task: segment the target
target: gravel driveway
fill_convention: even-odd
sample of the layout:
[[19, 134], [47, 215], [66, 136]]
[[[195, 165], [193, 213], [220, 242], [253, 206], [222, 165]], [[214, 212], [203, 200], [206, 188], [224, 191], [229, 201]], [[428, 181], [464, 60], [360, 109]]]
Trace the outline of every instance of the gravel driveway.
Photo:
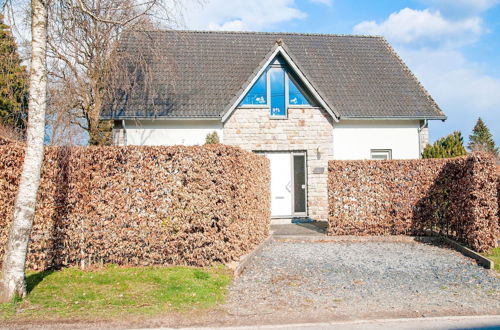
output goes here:
[[477, 266], [475, 262], [450, 249], [422, 243], [352, 242], [273, 242], [254, 258], [242, 275], [233, 283], [224, 309], [232, 316], [259, 318], [277, 318], [292, 321], [316, 321], [322, 318], [402, 317], [480, 314], [500, 314], [500, 280], [495, 273]]

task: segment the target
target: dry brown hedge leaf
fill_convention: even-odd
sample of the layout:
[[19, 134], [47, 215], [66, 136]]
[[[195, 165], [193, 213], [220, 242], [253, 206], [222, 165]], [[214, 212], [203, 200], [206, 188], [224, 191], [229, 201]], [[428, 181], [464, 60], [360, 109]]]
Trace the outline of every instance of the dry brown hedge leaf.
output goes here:
[[499, 233], [498, 208], [499, 210], [500, 183], [492, 157], [487, 154], [477, 153], [469, 156], [445, 159], [403, 160], [377, 161], [372, 160], [360, 161], [329, 161], [329, 224], [328, 235], [423, 235], [429, 229], [436, 231], [465, 243], [477, 251], [485, 251], [496, 246]]
[[[233, 147], [221, 145], [186, 147], [47, 147], [27, 263], [27, 267], [36, 270], [69, 266], [83, 266], [107, 264], [132, 265], [190, 265], [203, 266], [218, 262], [233, 261], [248, 252], [269, 234], [270, 204], [270, 177], [269, 162], [265, 157]], [[19, 144], [0, 145], [0, 256], [3, 255], [25, 148]]]

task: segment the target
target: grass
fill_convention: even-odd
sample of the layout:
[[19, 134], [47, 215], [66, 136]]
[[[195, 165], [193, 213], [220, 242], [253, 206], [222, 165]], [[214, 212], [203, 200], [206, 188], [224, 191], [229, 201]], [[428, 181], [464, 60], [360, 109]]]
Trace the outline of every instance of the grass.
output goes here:
[[120, 316], [145, 316], [171, 312], [182, 312], [197, 309], [206, 309], [224, 301], [227, 286], [232, 279], [228, 270], [222, 266], [206, 268], [176, 267], [137, 267], [125, 268], [114, 266], [109, 266], [95, 271], [84, 271], [74, 268], [57, 271], [31, 272], [27, 274], [28, 296], [23, 300], [0, 305], [0, 320], [9, 321], [32, 319], [111, 319]]
[[498, 247], [493, 249], [487, 253], [484, 253], [483, 255], [494, 262], [495, 267], [494, 269], [498, 272], [500, 273], [500, 247]]

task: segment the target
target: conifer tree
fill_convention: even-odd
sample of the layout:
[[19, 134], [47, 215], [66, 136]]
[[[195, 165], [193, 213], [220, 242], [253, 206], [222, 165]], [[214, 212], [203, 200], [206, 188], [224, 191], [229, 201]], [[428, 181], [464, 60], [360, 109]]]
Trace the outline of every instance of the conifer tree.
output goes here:
[[473, 130], [471, 135], [469, 137], [469, 142], [468, 147], [472, 152], [477, 151], [484, 151], [489, 152], [498, 157], [498, 150], [493, 139], [492, 135], [484, 122], [481, 118], [478, 118], [477, 122]]
[[208, 134], [207, 133], [205, 144], [219, 144], [220, 142], [219, 136], [218, 135], [216, 131], [213, 132]]
[[463, 143], [463, 139], [460, 131], [456, 131], [451, 134], [438, 140], [432, 145], [427, 145], [423, 152], [422, 157], [425, 158], [448, 158], [466, 155], [466, 151]]
[[0, 14], [0, 125], [3, 125], [22, 130], [24, 129], [27, 115], [28, 97], [28, 75], [25, 67], [21, 65], [21, 59], [17, 51], [17, 46], [9, 27], [3, 23], [3, 18]]

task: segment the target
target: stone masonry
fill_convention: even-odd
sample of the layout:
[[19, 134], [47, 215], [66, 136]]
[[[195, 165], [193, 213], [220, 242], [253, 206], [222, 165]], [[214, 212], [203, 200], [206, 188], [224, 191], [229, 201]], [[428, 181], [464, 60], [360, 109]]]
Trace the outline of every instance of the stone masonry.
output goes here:
[[[223, 140], [225, 144], [237, 146], [250, 151], [306, 151], [307, 157], [307, 192], [308, 216], [315, 220], [327, 221], [328, 214], [327, 178], [328, 174], [328, 160], [333, 159], [333, 120], [327, 112], [320, 108], [288, 108], [288, 119], [271, 119], [269, 113], [269, 109], [263, 108], [252, 109], [248, 108], [237, 108], [225, 124], [223, 131]], [[313, 173], [315, 168], [322, 168], [324, 173]]]
[[427, 124], [419, 130], [420, 151], [420, 157], [427, 144], [428, 146], [429, 140], [429, 131], [428, 124]]

